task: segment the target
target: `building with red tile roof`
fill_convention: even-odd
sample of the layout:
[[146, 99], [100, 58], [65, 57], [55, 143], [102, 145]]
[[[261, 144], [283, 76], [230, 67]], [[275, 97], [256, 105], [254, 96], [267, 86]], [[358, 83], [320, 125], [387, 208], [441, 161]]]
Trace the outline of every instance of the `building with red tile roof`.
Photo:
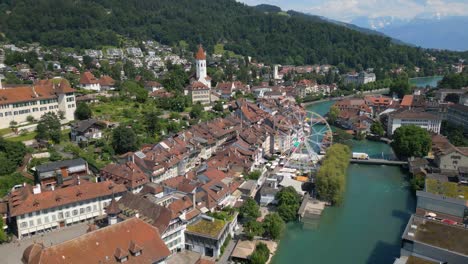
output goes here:
[[134, 217], [125, 221], [118, 223], [90, 232], [78, 237], [59, 244], [48, 247], [44, 247], [44, 245], [35, 243], [28, 247], [23, 253], [22, 262], [25, 264], [74, 263], [139, 263], [163, 263], [171, 253], [161, 238], [160, 234], [157, 229], [140, 219]]
[[75, 90], [71, 87], [69, 82], [62, 78], [53, 78], [55, 79], [40, 80], [31, 85], [22, 85], [11, 87], [0, 87], [0, 129], [9, 127], [10, 122], [14, 121], [19, 124], [27, 122], [27, 117], [32, 116], [38, 121], [43, 114], [50, 112], [58, 114], [61, 110], [64, 114], [65, 121], [74, 121], [74, 112], [76, 108], [75, 99]]
[[27, 184], [23, 187], [12, 192], [8, 198], [9, 207], [9, 215], [14, 226], [12, 227], [20, 238], [28, 234], [33, 234], [40, 231], [58, 228], [85, 220], [104, 215], [106, 206], [110, 203], [112, 196], [119, 197], [126, 191], [125, 186], [108, 181], [93, 183], [85, 181], [81, 181], [77, 185], [46, 191], [42, 190], [40, 184], [33, 187]]
[[402, 100], [400, 104], [400, 107], [403, 108], [409, 108], [409, 110], [412, 106], [413, 102], [413, 97], [415, 96], [411, 95], [405, 95]]
[[102, 169], [100, 174], [102, 178], [106, 180], [110, 180], [118, 184], [124, 184], [129, 191], [136, 193], [140, 192], [145, 184], [149, 182], [149, 180], [145, 173], [134, 163], [128, 162], [122, 164], [109, 164]]
[[99, 78], [96, 78], [93, 73], [87, 71], [83, 73], [82, 73], [80, 77], [79, 84], [82, 89], [97, 91], [113, 89], [115, 88], [115, 80], [109, 76], [108, 75], [104, 75]]

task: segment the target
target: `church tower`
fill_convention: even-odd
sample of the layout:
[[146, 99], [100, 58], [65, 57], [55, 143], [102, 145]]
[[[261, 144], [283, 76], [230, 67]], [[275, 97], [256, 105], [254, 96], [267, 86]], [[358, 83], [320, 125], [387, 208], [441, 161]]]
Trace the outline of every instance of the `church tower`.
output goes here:
[[195, 56], [196, 62], [196, 76], [197, 80], [205, 84], [207, 84], [208, 80], [207, 79], [206, 57], [206, 55], [203, 49], [201, 43]]

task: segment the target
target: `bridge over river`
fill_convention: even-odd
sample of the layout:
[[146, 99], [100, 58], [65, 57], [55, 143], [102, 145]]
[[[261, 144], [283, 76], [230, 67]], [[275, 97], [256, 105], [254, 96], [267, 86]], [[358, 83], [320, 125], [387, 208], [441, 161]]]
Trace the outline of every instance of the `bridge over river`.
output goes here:
[[408, 164], [408, 162], [406, 161], [389, 160], [383, 159], [350, 159], [350, 163], [364, 164], [375, 165], [384, 165], [403, 166]]

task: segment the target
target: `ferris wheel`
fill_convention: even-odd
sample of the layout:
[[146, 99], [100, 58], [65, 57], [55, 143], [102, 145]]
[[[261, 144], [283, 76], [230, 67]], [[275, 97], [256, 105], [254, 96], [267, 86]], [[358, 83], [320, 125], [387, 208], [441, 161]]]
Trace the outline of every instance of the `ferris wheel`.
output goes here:
[[316, 169], [316, 165], [320, 159], [320, 156], [324, 154], [326, 149], [332, 144], [333, 136], [331, 128], [326, 119], [318, 113], [310, 111], [295, 112], [287, 113], [286, 118], [280, 121], [278, 125], [279, 136], [278, 149], [279, 149], [283, 160], [282, 163], [284, 167], [295, 169], [305, 172], [309, 172]]

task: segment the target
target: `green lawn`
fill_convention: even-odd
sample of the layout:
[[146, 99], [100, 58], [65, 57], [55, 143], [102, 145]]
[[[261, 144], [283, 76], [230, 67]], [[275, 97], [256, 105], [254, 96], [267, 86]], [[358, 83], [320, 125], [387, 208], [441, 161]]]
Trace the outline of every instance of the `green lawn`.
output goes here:
[[8, 138], [6, 139], [12, 141], [16, 142], [19, 142], [26, 141], [34, 139], [37, 134], [36, 132], [29, 132], [27, 133], [18, 135], [18, 136]]
[[10, 128], [3, 128], [5, 129], [0, 129], [0, 136], [2, 136], [12, 132]]

